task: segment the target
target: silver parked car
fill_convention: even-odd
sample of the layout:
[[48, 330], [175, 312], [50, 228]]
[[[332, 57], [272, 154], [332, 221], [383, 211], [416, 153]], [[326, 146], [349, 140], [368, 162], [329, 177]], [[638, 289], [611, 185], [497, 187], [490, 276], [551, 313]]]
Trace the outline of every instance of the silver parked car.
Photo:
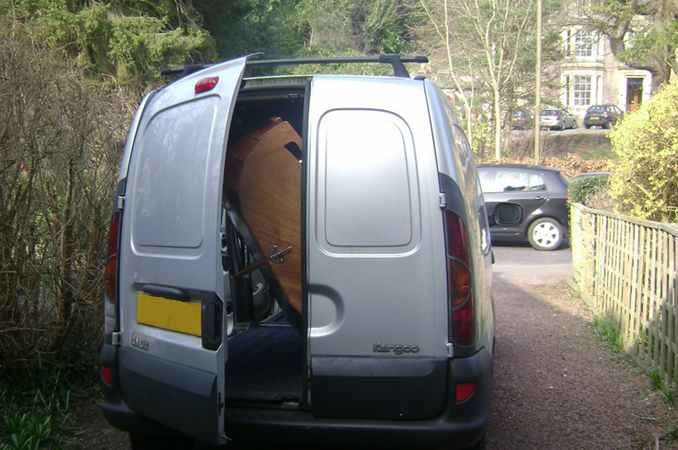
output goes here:
[[577, 122], [575, 117], [565, 109], [552, 108], [542, 110], [540, 117], [540, 127], [545, 129], [556, 130], [577, 129]]
[[[179, 79], [144, 97], [133, 119], [120, 168], [105, 276], [105, 340], [101, 352], [105, 418], [114, 426], [130, 432], [132, 448], [188, 448], [195, 440], [215, 444], [246, 442], [362, 444], [465, 447], [481, 444], [488, 415], [494, 343], [494, 310], [491, 295], [491, 250], [487, 215], [468, 141], [437, 87], [430, 80], [409, 78], [402, 62], [425, 62], [388, 55], [374, 58], [315, 60], [260, 60], [244, 58], [186, 70]], [[321, 75], [244, 77], [248, 68], [308, 63], [369, 62], [392, 64], [395, 77]], [[270, 244], [258, 224], [269, 224], [273, 233], [297, 235], [299, 241]], [[281, 269], [297, 258], [299, 273]], [[268, 197], [259, 195], [274, 180], [276, 189]], [[272, 158], [287, 165], [264, 166]], [[297, 171], [298, 178], [280, 176]], [[297, 192], [280, 199], [281, 192]]]

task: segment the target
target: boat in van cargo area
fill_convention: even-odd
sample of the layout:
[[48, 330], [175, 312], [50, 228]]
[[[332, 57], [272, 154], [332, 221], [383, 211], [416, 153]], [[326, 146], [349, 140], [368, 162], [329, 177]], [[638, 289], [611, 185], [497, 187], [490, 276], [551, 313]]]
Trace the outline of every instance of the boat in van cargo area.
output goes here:
[[[100, 356], [105, 399], [100, 405], [109, 424], [130, 433], [132, 448], [190, 448], [196, 441], [208, 444], [303, 445], [425, 448], [479, 448], [483, 445], [491, 393], [495, 327], [491, 283], [492, 253], [486, 209], [468, 141], [441, 92], [429, 79], [409, 77], [405, 63], [426, 63], [426, 58], [385, 55], [373, 57], [269, 60], [246, 57], [212, 65], [185, 67], [175, 81], [148, 94], [141, 102], [131, 124], [122, 159], [110, 230], [105, 278], [105, 337]], [[307, 75], [303, 76], [261, 75], [267, 67], [328, 63], [380, 63], [392, 66], [394, 76]]]

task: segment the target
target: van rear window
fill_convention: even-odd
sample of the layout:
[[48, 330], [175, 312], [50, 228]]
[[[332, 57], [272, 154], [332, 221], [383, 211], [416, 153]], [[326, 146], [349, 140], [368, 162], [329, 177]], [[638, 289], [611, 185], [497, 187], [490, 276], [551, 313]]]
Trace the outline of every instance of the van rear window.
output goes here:
[[204, 200], [208, 170], [207, 164], [214, 118], [218, 100], [214, 97], [206, 97], [201, 99], [179, 105], [162, 111], [152, 118], [145, 130], [141, 140], [135, 173], [134, 194], [133, 238], [136, 245], [193, 248], [199, 247], [203, 241]]

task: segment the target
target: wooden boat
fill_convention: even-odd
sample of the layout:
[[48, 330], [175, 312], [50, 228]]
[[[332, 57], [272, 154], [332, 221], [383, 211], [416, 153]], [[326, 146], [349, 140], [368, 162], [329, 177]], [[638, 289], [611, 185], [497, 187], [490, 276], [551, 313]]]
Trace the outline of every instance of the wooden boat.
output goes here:
[[289, 123], [279, 118], [273, 118], [263, 127], [245, 136], [229, 149], [226, 176], [228, 200], [236, 205], [245, 224], [256, 241], [260, 250], [286, 298], [277, 300], [287, 301], [293, 310], [301, 315], [302, 297], [301, 267], [301, 166], [298, 155], [292, 153], [302, 145], [301, 137]]

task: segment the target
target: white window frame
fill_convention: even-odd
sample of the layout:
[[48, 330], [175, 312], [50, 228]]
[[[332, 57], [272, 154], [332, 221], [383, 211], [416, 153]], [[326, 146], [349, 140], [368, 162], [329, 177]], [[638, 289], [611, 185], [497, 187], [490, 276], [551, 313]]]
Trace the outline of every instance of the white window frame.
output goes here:
[[594, 44], [595, 38], [593, 33], [589, 31], [584, 30], [580, 30], [575, 33], [574, 38], [574, 48], [576, 57], [590, 57], [594, 56]]
[[576, 106], [587, 106], [591, 105], [592, 97], [592, 75], [573, 75], [573, 104]]

